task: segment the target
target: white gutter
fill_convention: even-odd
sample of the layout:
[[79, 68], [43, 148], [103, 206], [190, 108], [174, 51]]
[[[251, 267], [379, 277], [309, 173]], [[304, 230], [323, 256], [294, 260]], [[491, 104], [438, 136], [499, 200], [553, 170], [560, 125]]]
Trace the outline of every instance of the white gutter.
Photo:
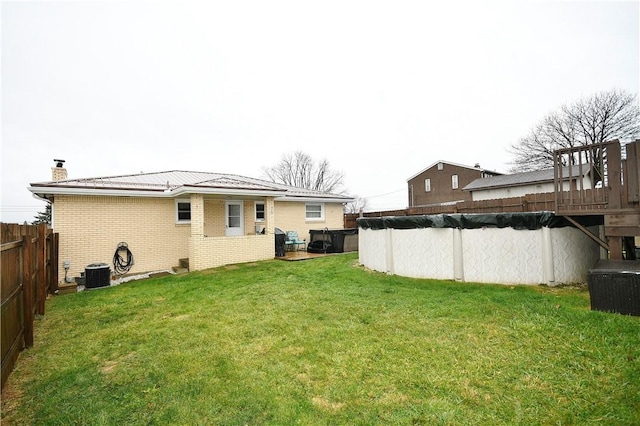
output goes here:
[[170, 191], [164, 191], [172, 194], [171, 197], [187, 194], [196, 193], [194, 194], [213, 195], [239, 195], [262, 196], [281, 196], [284, 191], [268, 190], [252, 190], [242, 189], [208, 188], [184, 187], [180, 187]]
[[340, 203], [346, 203], [356, 201], [352, 198], [337, 198], [333, 197], [329, 198], [317, 197], [304, 197], [288, 196], [283, 197], [276, 197], [273, 201], [282, 202], [317, 202]]
[[42, 195], [79, 195], [102, 196], [150, 197], [157, 198], [173, 198], [187, 194], [222, 195], [266, 196], [282, 196], [284, 191], [262, 190], [241, 190], [214, 188], [198, 188], [190, 187], [188, 188], [180, 187], [173, 190], [166, 190], [162, 191], [156, 190], [133, 190], [111, 189], [89, 188], [72, 188], [32, 186], [27, 189], [33, 193], [35, 197], [41, 198]]
[[47, 199], [47, 198], [39, 196], [38, 194], [34, 193], [32, 193], [33, 198], [38, 199], [36, 200], [43, 201], [48, 203], [51, 201]]

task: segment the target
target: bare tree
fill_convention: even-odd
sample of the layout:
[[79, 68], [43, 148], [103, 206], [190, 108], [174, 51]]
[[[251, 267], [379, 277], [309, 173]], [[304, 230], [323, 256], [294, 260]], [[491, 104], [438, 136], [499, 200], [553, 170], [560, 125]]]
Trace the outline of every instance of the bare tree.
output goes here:
[[328, 161], [324, 159], [318, 162], [314, 161], [309, 155], [297, 150], [296, 152], [285, 154], [279, 163], [272, 167], [263, 168], [263, 172], [270, 181], [302, 188], [331, 193], [341, 193], [343, 184], [344, 173], [332, 169]]
[[362, 210], [363, 212], [367, 207], [369, 201], [365, 198], [360, 197], [357, 195], [354, 196], [354, 201], [345, 204], [345, 213], [358, 213]]
[[[589, 97], [581, 99], [571, 104], [567, 104], [543, 118], [528, 134], [512, 145], [510, 151], [514, 156], [512, 172], [529, 171], [553, 167], [553, 154], [556, 149], [590, 145], [615, 139], [619, 139], [623, 144], [640, 137], [640, 109], [635, 95], [622, 91], [614, 90], [606, 92], [597, 93]], [[566, 158], [567, 163], [575, 163], [579, 161], [597, 161], [597, 158], [589, 159]], [[591, 155], [598, 157], [599, 152], [595, 149]]]

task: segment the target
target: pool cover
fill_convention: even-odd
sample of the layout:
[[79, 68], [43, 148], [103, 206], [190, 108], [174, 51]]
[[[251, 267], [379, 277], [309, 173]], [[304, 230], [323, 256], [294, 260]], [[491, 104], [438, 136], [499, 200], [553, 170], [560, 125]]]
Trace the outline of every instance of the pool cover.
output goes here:
[[[503, 228], [509, 227], [518, 230], [536, 230], [543, 227], [554, 228], [574, 226], [562, 216], [557, 216], [552, 212], [544, 211], [542, 212], [505, 213], [444, 214], [434, 215], [374, 217], [363, 217], [357, 219], [357, 224], [360, 228], [376, 230], [383, 229], [448, 228], [471, 229], [477, 229], [486, 227]], [[597, 217], [580, 217], [580, 223], [585, 226], [590, 226], [602, 224], [602, 219]]]

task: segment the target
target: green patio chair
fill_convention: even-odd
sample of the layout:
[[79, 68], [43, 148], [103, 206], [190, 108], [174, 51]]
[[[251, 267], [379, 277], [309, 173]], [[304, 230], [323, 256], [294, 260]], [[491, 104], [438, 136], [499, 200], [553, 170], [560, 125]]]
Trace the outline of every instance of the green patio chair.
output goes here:
[[303, 250], [306, 249], [306, 240], [300, 240], [296, 231], [287, 231], [286, 234], [285, 246], [288, 251], [299, 251], [301, 246]]

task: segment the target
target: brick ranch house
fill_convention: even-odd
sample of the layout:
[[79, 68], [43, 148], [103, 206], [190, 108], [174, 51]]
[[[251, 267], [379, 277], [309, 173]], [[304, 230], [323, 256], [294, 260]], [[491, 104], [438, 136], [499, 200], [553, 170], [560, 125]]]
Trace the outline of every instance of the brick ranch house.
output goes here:
[[274, 258], [275, 252], [274, 228], [278, 227], [284, 231], [297, 231], [300, 238], [309, 238], [309, 229], [343, 228], [343, 204], [353, 201], [352, 197], [308, 190], [237, 175], [201, 172], [177, 171], [78, 179], [67, 179], [67, 171], [59, 161], [52, 169], [52, 181], [31, 184], [28, 189], [38, 198], [52, 202], [52, 227], [59, 235], [60, 280], [64, 279], [64, 261], [69, 262], [68, 277], [79, 276], [86, 266], [95, 263], [111, 263], [120, 242], [126, 242], [134, 258], [134, 264], [129, 273], [139, 273], [166, 270], [178, 265], [179, 259], [188, 258], [191, 270], [200, 270], [219, 266]]

